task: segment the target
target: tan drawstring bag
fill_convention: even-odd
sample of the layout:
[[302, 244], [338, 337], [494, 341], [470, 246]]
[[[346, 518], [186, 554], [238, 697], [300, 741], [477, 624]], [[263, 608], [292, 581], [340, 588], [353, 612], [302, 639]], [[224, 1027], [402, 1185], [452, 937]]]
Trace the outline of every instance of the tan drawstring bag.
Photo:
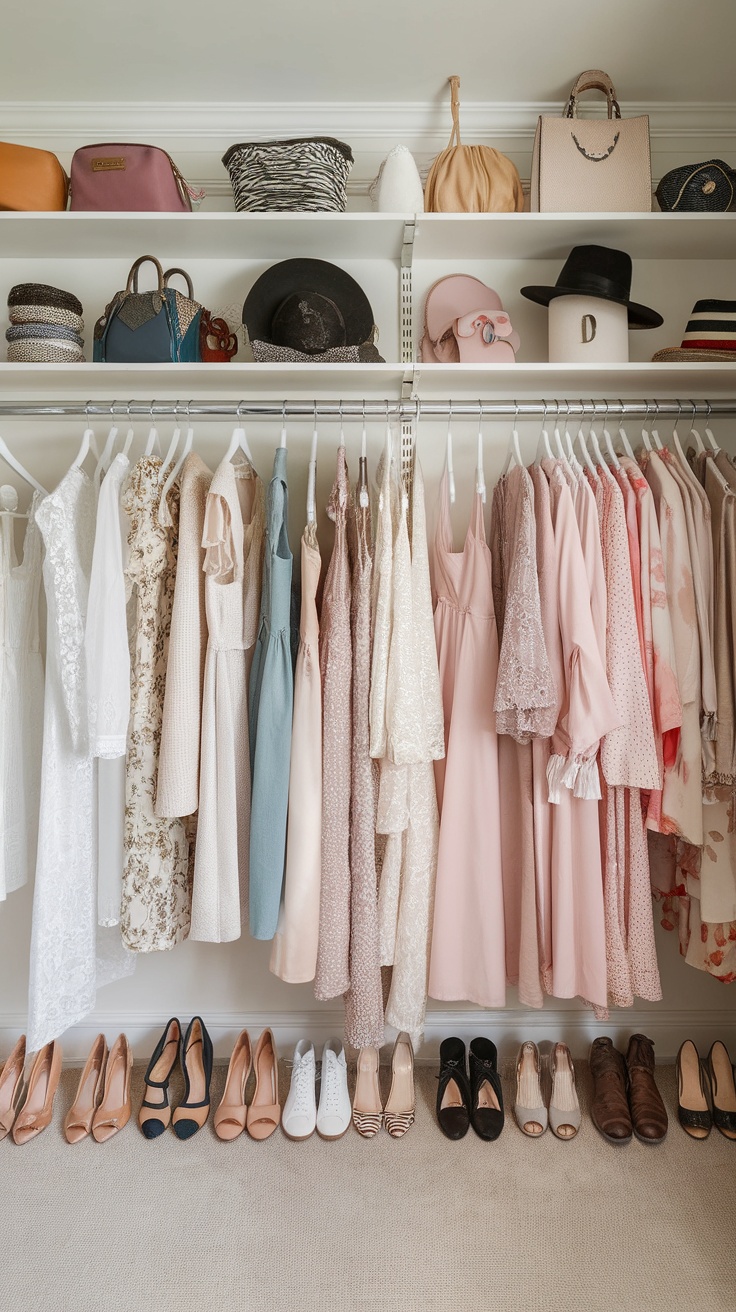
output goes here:
[[460, 77], [453, 76], [448, 79], [451, 87], [453, 127], [448, 147], [437, 156], [430, 169], [425, 188], [425, 211], [432, 212], [519, 212], [525, 208], [522, 185], [517, 169], [511, 160], [491, 147], [483, 145], [461, 145], [459, 115], [459, 95]]

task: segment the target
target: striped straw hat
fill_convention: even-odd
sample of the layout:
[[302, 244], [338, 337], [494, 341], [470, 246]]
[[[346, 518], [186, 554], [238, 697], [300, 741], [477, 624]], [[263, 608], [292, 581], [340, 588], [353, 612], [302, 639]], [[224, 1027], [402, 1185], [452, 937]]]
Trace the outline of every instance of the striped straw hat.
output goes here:
[[727, 361], [736, 365], [736, 300], [703, 299], [695, 303], [680, 348], [666, 348], [653, 355], [653, 361], [677, 361], [681, 362], [716, 361]]

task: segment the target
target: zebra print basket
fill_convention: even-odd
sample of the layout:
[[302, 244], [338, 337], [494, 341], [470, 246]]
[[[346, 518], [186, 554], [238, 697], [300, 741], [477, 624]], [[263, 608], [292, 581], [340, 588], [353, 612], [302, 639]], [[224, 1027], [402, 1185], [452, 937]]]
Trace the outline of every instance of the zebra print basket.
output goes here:
[[263, 212], [302, 211], [344, 211], [346, 207], [346, 185], [354, 159], [350, 147], [335, 138], [317, 137], [268, 142], [238, 143], [229, 148], [222, 161], [229, 173], [237, 211]]

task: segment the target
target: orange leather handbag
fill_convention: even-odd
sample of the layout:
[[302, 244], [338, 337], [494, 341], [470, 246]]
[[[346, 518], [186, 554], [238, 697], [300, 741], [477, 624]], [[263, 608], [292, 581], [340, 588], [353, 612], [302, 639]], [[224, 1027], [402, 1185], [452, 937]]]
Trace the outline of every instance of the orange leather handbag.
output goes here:
[[53, 153], [39, 149], [0, 142], [0, 210], [21, 211], [62, 211], [66, 209], [68, 192], [68, 178], [59, 160]]

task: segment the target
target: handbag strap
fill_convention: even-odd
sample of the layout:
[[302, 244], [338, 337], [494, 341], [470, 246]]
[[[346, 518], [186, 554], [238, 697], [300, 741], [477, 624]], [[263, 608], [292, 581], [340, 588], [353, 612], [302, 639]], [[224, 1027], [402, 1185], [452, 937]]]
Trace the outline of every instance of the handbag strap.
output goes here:
[[133, 293], [138, 294], [138, 272], [141, 265], [147, 262], [152, 262], [156, 267], [158, 278], [158, 291], [162, 296], [165, 285], [163, 269], [161, 264], [155, 257], [144, 255], [135, 261], [130, 270], [126, 286], [126, 295]]
[[596, 89], [606, 95], [608, 119], [621, 117], [621, 112], [613, 83], [609, 75], [600, 69], [590, 69], [579, 75], [572, 87], [563, 116], [568, 118], [577, 117], [577, 98], [583, 91]]
[[461, 145], [459, 115], [460, 103], [459, 99], [460, 77], [457, 75], [453, 75], [448, 78], [451, 90], [451, 108], [453, 123], [452, 131], [448, 144], [448, 149], [454, 145]]
[[164, 287], [168, 287], [170, 277], [177, 275], [182, 276], [187, 285], [188, 291], [188, 296], [190, 300], [194, 300], [193, 287], [192, 279], [184, 269], [177, 267], [173, 267], [164, 273], [163, 277]]

